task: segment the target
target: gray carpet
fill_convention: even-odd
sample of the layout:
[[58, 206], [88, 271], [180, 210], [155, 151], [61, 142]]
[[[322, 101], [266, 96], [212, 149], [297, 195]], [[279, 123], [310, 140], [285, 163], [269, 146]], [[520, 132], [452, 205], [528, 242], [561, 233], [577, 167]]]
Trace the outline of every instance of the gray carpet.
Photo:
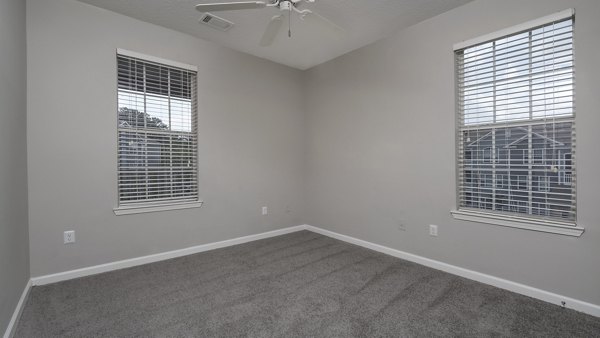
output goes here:
[[481, 337], [494, 336], [575, 337], [600, 337], [600, 319], [365, 249], [310, 232], [303, 231], [282, 236], [156, 263], [33, 288], [17, 328], [16, 337], [323, 337]]

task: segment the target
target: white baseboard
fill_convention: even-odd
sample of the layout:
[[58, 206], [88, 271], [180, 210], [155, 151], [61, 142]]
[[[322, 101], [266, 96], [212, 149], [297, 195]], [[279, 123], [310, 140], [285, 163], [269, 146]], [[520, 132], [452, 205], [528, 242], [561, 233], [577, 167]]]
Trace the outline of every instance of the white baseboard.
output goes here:
[[346, 242], [419, 264], [476, 281], [520, 294], [569, 308], [598, 317], [600, 317], [600, 305], [594, 304], [564, 296], [508, 280], [456, 266], [420, 256], [387, 247], [377, 244], [309, 225], [305, 225], [305, 229], [317, 233]]
[[230, 246], [249, 242], [299, 231], [307, 229], [304, 225], [300, 225], [247, 236], [195, 246], [177, 250], [155, 254], [129, 259], [93, 266], [53, 274], [35, 277], [31, 279], [34, 286], [49, 284], [72, 279], [126, 268], [170, 259], [202, 252]]
[[[188, 248], [161, 253], [109, 263], [33, 278], [25, 291], [29, 291], [29, 285], [43, 285], [86, 276], [150, 263], [221, 248], [286, 234], [303, 230], [307, 230], [399, 258], [486, 284], [562, 306], [595, 316], [600, 317], [600, 305], [593, 304], [557, 294], [508, 280], [416, 255], [320, 228], [309, 225], [300, 225], [258, 234], [241, 237], [223, 241], [205, 244]], [[18, 309], [22, 306], [20, 301]]]
[[10, 321], [3, 336], [5, 338], [12, 338], [14, 334], [16, 329], [16, 325], [20, 317], [24, 307], [27, 298], [32, 285], [32, 279], [28, 280], [24, 290], [18, 302]]

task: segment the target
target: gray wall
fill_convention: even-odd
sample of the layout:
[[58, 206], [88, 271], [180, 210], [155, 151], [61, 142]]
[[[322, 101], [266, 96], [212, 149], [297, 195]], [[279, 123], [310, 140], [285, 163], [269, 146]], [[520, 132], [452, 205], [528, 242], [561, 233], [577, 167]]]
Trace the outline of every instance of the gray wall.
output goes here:
[[[600, 181], [597, 176], [600, 168], [599, 144], [600, 70], [597, 59], [600, 52], [600, 0], [481, 0], [463, 6], [400, 32], [389, 38], [312, 69], [307, 78], [308, 170], [307, 223], [387, 246], [600, 305], [600, 212], [598, 206], [600, 198]], [[457, 42], [502, 29], [571, 7], [577, 10], [575, 27], [578, 179], [578, 223], [586, 228], [584, 236], [577, 238], [454, 220], [449, 213], [455, 206], [455, 112], [452, 45]], [[429, 237], [428, 224], [439, 225], [439, 237]], [[406, 230], [400, 232], [398, 223], [404, 223]]]
[[[301, 72], [237, 52], [176, 32], [71, 0], [29, 0], [27, 4], [28, 67], [28, 120], [31, 271], [32, 277], [227, 239], [302, 224], [303, 202], [303, 153], [304, 149], [303, 76]], [[202, 208], [115, 217], [113, 209], [117, 204], [116, 150], [117, 146], [116, 47], [198, 66], [200, 192], [205, 204]], [[75, 229], [77, 242], [72, 245], [63, 245], [62, 232]], [[269, 206], [269, 216], [261, 216], [260, 207]]]
[[0, 334], [3, 334], [29, 278], [29, 249], [27, 223], [27, 174], [26, 104], [26, 57], [25, 26], [25, 2], [21, 0], [1, 0], [0, 5]]
[[[27, 8], [28, 50], [28, 108], [29, 210], [32, 277], [306, 223], [597, 304], [600, 300], [597, 282], [600, 278], [600, 217], [596, 202], [600, 197], [600, 182], [595, 175], [600, 164], [596, 145], [598, 141], [600, 68], [595, 67], [599, 46], [600, 23], [595, 17], [600, 11], [600, 2], [592, 0], [480, 0], [434, 18], [304, 73], [223, 48], [211, 43], [70, 0], [29, 0]], [[577, 8], [576, 36], [579, 224], [587, 228], [585, 235], [575, 238], [454, 220], [448, 212], [455, 207], [453, 44], [570, 7]], [[197, 209], [115, 217], [111, 209], [116, 205], [116, 88], [115, 51], [118, 47], [199, 66], [200, 188], [205, 207]], [[62, 245], [62, 231], [76, 229], [77, 244]], [[439, 238], [428, 237], [428, 224], [439, 224]], [[269, 205], [270, 216], [259, 216], [262, 205]]]

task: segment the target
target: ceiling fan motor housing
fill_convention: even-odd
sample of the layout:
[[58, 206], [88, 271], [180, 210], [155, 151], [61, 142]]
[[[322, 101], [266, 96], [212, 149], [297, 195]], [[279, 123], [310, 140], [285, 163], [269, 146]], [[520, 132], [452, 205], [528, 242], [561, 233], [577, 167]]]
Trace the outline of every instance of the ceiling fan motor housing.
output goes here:
[[291, 1], [284, 0], [279, 3], [279, 7], [281, 11], [290, 11], [292, 7], [293, 6]]

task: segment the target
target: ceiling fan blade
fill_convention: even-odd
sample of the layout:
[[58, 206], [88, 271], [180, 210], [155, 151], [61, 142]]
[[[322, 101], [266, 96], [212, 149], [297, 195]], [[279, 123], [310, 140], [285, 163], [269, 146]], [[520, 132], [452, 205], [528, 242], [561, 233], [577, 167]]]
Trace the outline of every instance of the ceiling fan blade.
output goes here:
[[243, 2], [236, 2], [216, 3], [198, 4], [195, 8], [199, 11], [204, 13], [207, 12], [226, 11], [231, 10], [235, 10], [254, 9], [263, 8], [267, 6], [266, 2], [262, 1], [247, 1]]
[[274, 40], [282, 26], [284, 17], [283, 15], [275, 15], [270, 21], [261, 39], [259, 44], [264, 47], [269, 46], [272, 44]]
[[301, 19], [311, 24], [318, 26], [323, 27], [329, 30], [339, 36], [345, 34], [346, 30], [325, 17], [314, 12], [309, 10], [304, 10], [302, 16], [301, 14]]

